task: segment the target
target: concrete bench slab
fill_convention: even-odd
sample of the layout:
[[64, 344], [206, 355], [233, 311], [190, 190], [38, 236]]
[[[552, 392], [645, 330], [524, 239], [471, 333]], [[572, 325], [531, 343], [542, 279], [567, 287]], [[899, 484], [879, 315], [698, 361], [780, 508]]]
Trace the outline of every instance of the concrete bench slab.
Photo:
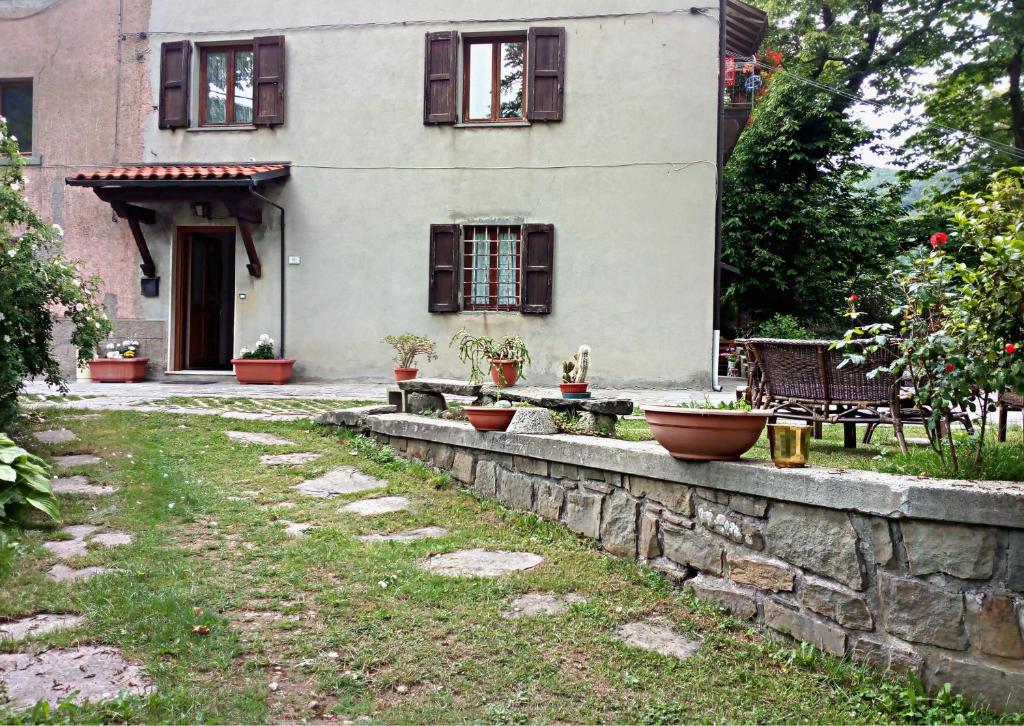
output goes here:
[[405, 392], [433, 393], [472, 397], [479, 397], [483, 384], [472, 384], [465, 381], [450, 379], [428, 379], [424, 378], [398, 382], [398, 387]]
[[513, 402], [520, 402], [559, 411], [586, 411], [596, 414], [617, 416], [632, 414], [634, 407], [633, 400], [621, 398], [564, 399], [556, 389], [533, 387], [517, 387], [502, 388], [488, 385], [483, 387], [480, 394], [482, 398], [507, 400]]

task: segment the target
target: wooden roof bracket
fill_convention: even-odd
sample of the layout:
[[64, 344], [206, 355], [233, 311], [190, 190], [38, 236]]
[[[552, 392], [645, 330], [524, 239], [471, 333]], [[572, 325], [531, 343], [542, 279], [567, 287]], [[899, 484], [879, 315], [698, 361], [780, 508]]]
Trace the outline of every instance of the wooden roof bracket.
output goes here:
[[140, 224], [156, 224], [156, 215], [154, 210], [141, 207], [119, 201], [111, 201], [111, 207], [117, 216], [127, 221], [133, 237], [142, 258], [141, 270], [145, 278], [156, 279], [156, 266], [141, 228]]
[[262, 208], [256, 205], [232, 201], [227, 203], [228, 212], [236, 219], [249, 262], [246, 267], [253, 278], [260, 278], [262, 274], [262, 266], [254, 243], [251, 224], [262, 224]]

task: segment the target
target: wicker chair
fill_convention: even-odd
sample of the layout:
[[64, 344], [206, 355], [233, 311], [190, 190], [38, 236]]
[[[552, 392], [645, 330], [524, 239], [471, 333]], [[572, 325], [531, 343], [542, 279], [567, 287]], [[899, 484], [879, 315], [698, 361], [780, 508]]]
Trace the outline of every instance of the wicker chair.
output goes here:
[[848, 365], [838, 368], [843, 359], [843, 352], [831, 349], [832, 341], [811, 341], [764, 339], [749, 339], [736, 343], [745, 345], [751, 365], [748, 374], [748, 400], [754, 407], [770, 410], [774, 418], [804, 420], [813, 424], [816, 437], [820, 437], [822, 424], [844, 424], [844, 445], [853, 449], [856, 445], [856, 424], [868, 424], [865, 440], [869, 441], [875, 427], [880, 424], [893, 425], [901, 450], [907, 451], [903, 428], [905, 403], [901, 398], [901, 375], [880, 373], [869, 379], [867, 373], [894, 360], [895, 354], [886, 347], [869, 355], [867, 362], [859, 366]]
[[1011, 411], [1024, 411], [1024, 394], [1017, 393], [1009, 391], [1005, 391], [1000, 394], [998, 402], [998, 441], [1005, 442], [1007, 435], [1007, 425], [1008, 413]]

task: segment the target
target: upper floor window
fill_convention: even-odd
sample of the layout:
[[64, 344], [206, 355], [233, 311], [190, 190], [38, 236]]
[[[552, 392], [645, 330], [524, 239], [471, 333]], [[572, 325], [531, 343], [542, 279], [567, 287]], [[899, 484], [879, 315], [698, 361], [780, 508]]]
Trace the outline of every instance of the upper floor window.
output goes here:
[[463, 66], [464, 73], [463, 90], [463, 120], [467, 122], [489, 122], [524, 121], [526, 117], [524, 99], [525, 82], [524, 73], [527, 38], [523, 36], [486, 38], [470, 37], [465, 38]]
[[251, 125], [253, 121], [253, 46], [248, 44], [234, 47], [206, 46], [200, 48], [200, 125]]
[[24, 154], [32, 154], [33, 102], [33, 86], [31, 80], [0, 80], [0, 115], [6, 118], [9, 133], [16, 137], [20, 152]]

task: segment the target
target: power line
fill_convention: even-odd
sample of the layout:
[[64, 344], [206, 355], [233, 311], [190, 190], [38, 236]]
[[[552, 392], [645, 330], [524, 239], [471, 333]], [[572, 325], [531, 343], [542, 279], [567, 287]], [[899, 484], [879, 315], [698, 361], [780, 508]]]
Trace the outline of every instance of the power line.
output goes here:
[[[728, 56], [747, 61], [776, 73], [780, 73], [818, 89], [858, 103], [866, 104], [882, 110], [890, 110], [887, 105], [875, 100], [862, 97], [799, 75], [780, 66], [773, 66], [756, 59], [750, 60], [729, 51]], [[1008, 144], [936, 122], [925, 119], [921, 119], [916, 122], [952, 134], [958, 134], [966, 138], [991, 147], [1015, 158], [1024, 159], [1024, 151]]]
[[289, 32], [383, 28], [390, 27], [405, 27], [451, 25], [541, 22], [547, 22], [568, 20], [617, 19], [650, 16], [666, 16], [686, 14], [701, 14], [709, 10], [718, 10], [717, 6], [703, 6], [668, 9], [664, 10], [647, 10], [610, 13], [576, 14], [523, 17], [492, 18], [440, 19], [347, 22], [252, 28], [236, 28], [213, 30], [156, 30], [127, 33], [126, 36], [139, 36], [188, 35], [192, 36], [274, 32]]

